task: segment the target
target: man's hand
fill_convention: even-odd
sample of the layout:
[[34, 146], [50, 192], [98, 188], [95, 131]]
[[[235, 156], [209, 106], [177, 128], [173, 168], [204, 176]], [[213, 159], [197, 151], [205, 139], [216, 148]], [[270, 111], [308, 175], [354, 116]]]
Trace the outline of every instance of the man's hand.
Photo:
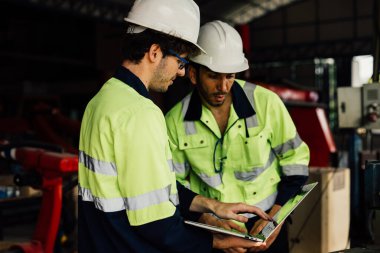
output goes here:
[[[253, 247], [249, 249], [248, 248], [248, 252], [258, 252], [262, 251], [267, 250], [277, 237], [280, 231], [283, 224], [283, 223], [279, 225], [280, 227], [275, 230], [267, 239], [265, 245], [262, 245], [257, 247]], [[251, 230], [250, 233], [251, 235], [255, 235], [257, 234], [267, 225], [268, 221], [260, 219], [256, 222], [254, 226]], [[281, 207], [282, 206], [276, 205], [274, 205], [268, 214], [272, 217], [276, 214]]]
[[260, 208], [242, 203], [225, 203], [219, 202], [217, 203], [216, 203], [213, 211], [218, 217], [226, 219], [232, 219], [244, 223], [248, 221], [248, 218], [238, 214], [241, 213], [253, 213], [265, 220], [271, 220], [271, 217], [262, 210]]
[[[279, 225], [279, 228], [275, 229], [277, 230], [273, 232], [265, 242], [266, 242], [266, 245], [262, 245], [257, 247], [253, 247], [249, 249], [248, 248], [248, 252], [258, 252], [267, 250], [270, 247], [277, 237], [280, 231], [283, 224], [283, 223]], [[260, 232], [265, 225], [263, 225], [269, 222], [265, 221], [259, 220], [263, 223], [259, 225], [255, 231], [254, 231], [249, 234], [256, 234]]]
[[213, 215], [208, 213], [204, 213], [200, 218], [198, 221], [202, 223], [219, 227], [223, 228], [227, 230], [236, 230], [242, 233], [247, 233], [247, 231], [245, 227], [242, 227], [240, 226], [236, 223], [230, 220], [226, 220], [218, 218]]
[[260, 217], [264, 220], [271, 220], [270, 216], [260, 209], [260, 208], [242, 203], [225, 203], [212, 199], [204, 197], [198, 194], [193, 200], [190, 207], [190, 211], [206, 213], [211, 212], [215, 214], [220, 218], [227, 219], [231, 219], [245, 223], [249, 219], [239, 214], [240, 213], [254, 213]]
[[[204, 213], [200, 218], [198, 221], [202, 223], [224, 228], [224, 229], [231, 230], [233, 229], [238, 231], [242, 233], [247, 233], [247, 231], [245, 227], [240, 226], [236, 223], [230, 220], [227, 220], [221, 219], [213, 215], [208, 213]], [[247, 249], [239, 247], [240, 248], [231, 248], [224, 249], [222, 250], [226, 253], [243, 253], [247, 251]]]
[[255, 242], [245, 239], [234, 236], [225, 235], [219, 234], [213, 234], [213, 248], [221, 249], [225, 251], [225, 252], [234, 253], [243, 253], [247, 251], [247, 248], [251, 249], [253, 248], [265, 246], [265, 242]]

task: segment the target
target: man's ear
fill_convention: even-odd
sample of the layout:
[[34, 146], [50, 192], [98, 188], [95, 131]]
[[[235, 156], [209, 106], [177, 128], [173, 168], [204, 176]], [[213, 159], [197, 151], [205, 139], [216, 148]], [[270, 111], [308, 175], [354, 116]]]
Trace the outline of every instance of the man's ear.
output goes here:
[[193, 85], [195, 86], [196, 85], [197, 77], [197, 71], [195, 67], [191, 65], [189, 65], [188, 70], [188, 76], [192, 84]]
[[157, 44], [152, 44], [149, 49], [147, 53], [148, 55], [148, 59], [152, 62], [156, 62], [162, 58], [162, 51], [159, 45]]

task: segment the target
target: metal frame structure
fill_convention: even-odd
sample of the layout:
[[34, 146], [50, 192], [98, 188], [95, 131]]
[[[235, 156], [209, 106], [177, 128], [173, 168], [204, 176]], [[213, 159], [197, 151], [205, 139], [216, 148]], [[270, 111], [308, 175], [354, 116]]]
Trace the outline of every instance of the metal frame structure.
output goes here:
[[[244, 24], [269, 13], [281, 7], [300, 0], [260, 0], [238, 1], [221, 0], [213, 1], [195, 0], [201, 9], [203, 21], [207, 21], [215, 19], [219, 19], [235, 25], [238, 24]], [[106, 20], [118, 22], [122, 22], [125, 15], [127, 14], [133, 3], [133, 0], [50, 0], [17, 0], [11, 2], [17, 2], [32, 4], [39, 6], [62, 11], [69, 11], [73, 13]]]
[[263, 48], [254, 47], [252, 50], [254, 52], [250, 56], [253, 62], [284, 61], [291, 61], [307, 59], [322, 58], [329, 58], [351, 56], [369, 54], [372, 52], [372, 37], [367, 37], [365, 38], [361, 38], [354, 41], [350, 40], [340, 40], [328, 42], [319, 42], [304, 44], [283, 46], [283, 45], [273, 47]]
[[[251, 44], [251, 49], [254, 54], [250, 56], [250, 60], [255, 63], [273, 61], [288, 61], [304, 59], [335, 57], [344, 57], [365, 54], [371, 54], [373, 51], [373, 20], [376, 13], [372, 7], [376, 2], [376, 0], [365, 1], [351, 0], [347, 2], [347, 6], [340, 6], [343, 11], [333, 10], [328, 10], [329, 6], [325, 0], [306, 0], [302, 1], [297, 1], [276, 11], [274, 15], [270, 15], [257, 19], [250, 24]], [[272, 35], [267, 41], [262, 37], [268, 34]], [[307, 13], [309, 15], [299, 15], [300, 11]], [[342, 1], [334, 0], [335, 6]]]
[[133, 3], [133, 0], [127, 0], [123, 1], [117, 0], [76, 0], [15, 0], [9, 2], [17, 2], [17, 3], [34, 5], [38, 7], [46, 8], [59, 11], [69, 12], [73, 14], [93, 18], [101, 19], [106, 21], [117, 22], [123, 22], [123, 19], [130, 9]]

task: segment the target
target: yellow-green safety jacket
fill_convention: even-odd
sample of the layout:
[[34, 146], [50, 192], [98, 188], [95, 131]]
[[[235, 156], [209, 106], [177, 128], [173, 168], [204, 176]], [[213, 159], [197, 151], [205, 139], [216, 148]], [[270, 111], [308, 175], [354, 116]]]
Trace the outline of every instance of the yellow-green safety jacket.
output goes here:
[[[222, 136], [216, 121], [208, 108], [203, 105], [196, 90], [187, 96], [167, 113], [166, 120], [177, 180], [199, 194], [226, 202], [243, 202], [257, 206], [267, 211], [276, 203], [282, 205], [291, 197], [287, 187], [292, 187], [292, 180], [297, 184], [303, 184], [308, 175], [309, 150], [306, 144], [302, 141], [288, 112], [280, 98], [274, 93], [260, 86], [240, 80], [236, 80], [231, 89], [233, 102], [231, 105], [227, 128]], [[280, 182], [284, 182], [284, 188], [278, 189]], [[247, 214], [247, 218], [255, 216]]]
[[161, 111], [152, 101], [141, 96], [132, 88], [116, 78], [111, 78], [87, 106], [82, 122], [80, 137], [79, 156], [79, 192], [83, 200], [93, 201], [99, 210], [105, 212], [125, 211], [131, 225], [139, 225], [172, 216], [178, 203], [175, 176], [172, 166], [171, 155], [168, 143], [164, 118]]

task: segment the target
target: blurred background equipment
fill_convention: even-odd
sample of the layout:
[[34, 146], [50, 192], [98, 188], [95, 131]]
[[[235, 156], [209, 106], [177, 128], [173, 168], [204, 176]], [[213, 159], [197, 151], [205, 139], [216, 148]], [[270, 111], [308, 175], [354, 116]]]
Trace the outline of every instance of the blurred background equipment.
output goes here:
[[[14, 183], [21, 187], [30, 186], [41, 191], [35, 195], [41, 196], [41, 205], [39, 209], [38, 219], [32, 236], [30, 242], [8, 242], [9, 246], [9, 250], [22, 253], [37, 252], [55, 252], [54, 249], [60, 248], [60, 242], [61, 238], [59, 232], [63, 233], [66, 232], [66, 236], [74, 233], [76, 224], [75, 215], [75, 210], [69, 210], [70, 206], [63, 207], [64, 199], [64, 194], [72, 190], [77, 184], [78, 159], [76, 155], [67, 153], [53, 152], [42, 148], [14, 146], [11, 144], [7, 144], [0, 147], [2, 157], [18, 164], [22, 167], [14, 176]], [[1, 209], [12, 208], [12, 203], [16, 197], [27, 198], [31, 195], [25, 195], [15, 194], [19, 196], [8, 196], [0, 201]], [[1, 219], [7, 219], [7, 217], [2, 213]], [[64, 218], [68, 215], [73, 218], [69, 220]], [[70, 227], [70, 231], [64, 231], [66, 227]], [[71, 203], [73, 200], [73, 196], [71, 196]], [[1, 231], [4, 228], [0, 227]]]
[[338, 88], [338, 98], [339, 126], [342, 128], [358, 128], [362, 127], [368, 129], [380, 129], [380, 106], [379, 102], [380, 98], [380, 83], [370, 83], [368, 84], [364, 84], [362, 88], [352, 87], [346, 87]]

